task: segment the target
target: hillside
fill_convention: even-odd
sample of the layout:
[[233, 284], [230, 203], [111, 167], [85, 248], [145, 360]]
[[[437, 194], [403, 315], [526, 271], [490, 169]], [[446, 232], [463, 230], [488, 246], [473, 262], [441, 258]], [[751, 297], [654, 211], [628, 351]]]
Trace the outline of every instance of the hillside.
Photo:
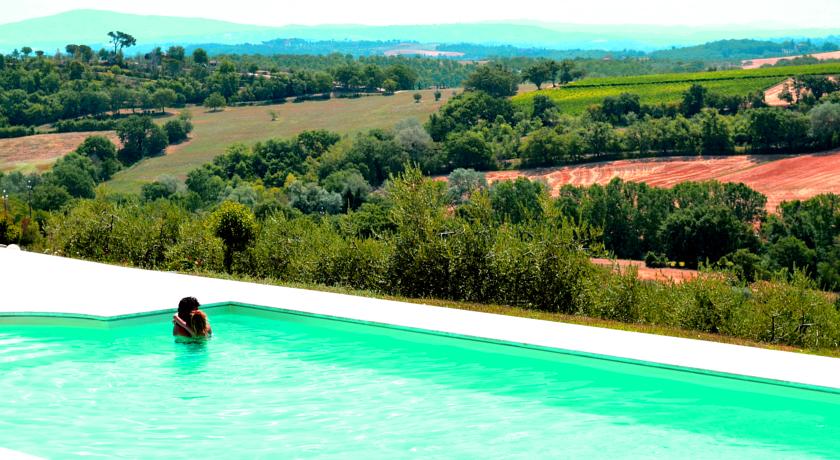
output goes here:
[[733, 31], [731, 27], [699, 27], [632, 25], [590, 25], [529, 22], [483, 22], [394, 26], [326, 25], [312, 26], [290, 25], [271, 27], [248, 25], [208, 19], [137, 15], [95, 10], [74, 10], [56, 15], [0, 25], [0, 51], [9, 52], [15, 48], [27, 46], [51, 52], [71, 42], [97, 46], [103, 44], [108, 31], [121, 30], [138, 37], [138, 46], [132, 51], [144, 51], [156, 45], [177, 44], [217, 43], [221, 44], [258, 43], [280, 38], [296, 38], [314, 41], [412, 41], [422, 43], [457, 43], [503, 45], [566, 50], [570, 49], [619, 51], [629, 49], [649, 51], [677, 46], [690, 46], [722, 39], [764, 39], [784, 37], [821, 37], [837, 33], [836, 29], [773, 29], [745, 26]]
[[[164, 156], [146, 159], [128, 169], [118, 172], [106, 186], [111, 190], [123, 192], [138, 192], [143, 183], [153, 181], [165, 174], [183, 177], [191, 170], [222, 154], [229, 145], [239, 142], [249, 145], [272, 138], [290, 137], [306, 130], [325, 129], [342, 134], [350, 134], [376, 128], [389, 128], [406, 118], [415, 118], [422, 122], [451, 96], [451, 92], [444, 92], [442, 100], [435, 103], [432, 90], [420, 91], [423, 96], [421, 103], [414, 103], [411, 92], [401, 92], [389, 97], [373, 96], [350, 99], [335, 99], [278, 105], [228, 108], [221, 112], [211, 113], [197, 107], [192, 110], [195, 128], [189, 142], [169, 147]], [[277, 113], [277, 120], [272, 122], [269, 113], [272, 109]]]
[[673, 49], [655, 51], [649, 54], [654, 59], [689, 60], [719, 61], [734, 62], [749, 59], [814, 53], [824, 51], [833, 51], [838, 48], [836, 44], [827, 39], [818, 44], [810, 41], [777, 41], [742, 39], [738, 40], [730, 39], [706, 43], [699, 45]]
[[505, 171], [486, 173], [489, 182], [520, 177], [546, 181], [555, 196], [563, 185], [586, 186], [596, 184], [604, 185], [614, 178], [635, 182], [644, 182], [651, 186], [671, 187], [681, 182], [715, 180], [723, 182], [741, 182], [767, 196], [767, 210], [773, 212], [782, 201], [808, 198], [823, 193], [840, 194], [840, 152], [794, 156], [764, 155], [744, 155], [720, 157], [677, 157], [627, 160], [524, 171]]
[[742, 70], [646, 75], [606, 78], [587, 78], [564, 86], [519, 94], [512, 99], [519, 106], [528, 106], [537, 94], [546, 95], [556, 102], [565, 113], [581, 113], [591, 105], [600, 103], [607, 97], [628, 93], [639, 95], [642, 103], [647, 104], [672, 103], [680, 101], [684, 92], [693, 84], [698, 83], [707, 88], [710, 92], [725, 96], [745, 96], [751, 93], [765, 90], [792, 76], [799, 75], [826, 75], [840, 73], [840, 64], [828, 63], [810, 65]]

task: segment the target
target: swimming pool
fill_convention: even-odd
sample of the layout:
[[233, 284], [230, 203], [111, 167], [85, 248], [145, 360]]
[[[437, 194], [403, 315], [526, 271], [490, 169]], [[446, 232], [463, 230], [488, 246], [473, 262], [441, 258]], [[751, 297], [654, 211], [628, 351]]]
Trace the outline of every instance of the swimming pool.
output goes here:
[[98, 456], [140, 458], [384, 458], [831, 458], [840, 453], [840, 394], [810, 390], [426, 334], [304, 316], [243, 309], [236, 314], [210, 310], [215, 338], [204, 344], [175, 344], [167, 317], [153, 317], [100, 328], [38, 325], [0, 325], [0, 446], [44, 457]]

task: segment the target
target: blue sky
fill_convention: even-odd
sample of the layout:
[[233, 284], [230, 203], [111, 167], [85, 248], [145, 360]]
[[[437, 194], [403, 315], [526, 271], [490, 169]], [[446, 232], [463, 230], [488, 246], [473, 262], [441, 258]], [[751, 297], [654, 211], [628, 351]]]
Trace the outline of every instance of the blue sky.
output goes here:
[[324, 0], [309, 2], [294, 0], [238, 0], [231, 2], [190, 0], [3, 0], [1, 24], [81, 8], [101, 9], [132, 13], [211, 18], [243, 23], [267, 25], [302, 24], [420, 24], [507, 20], [530, 20], [559, 23], [606, 24], [717, 25], [752, 24], [780, 27], [837, 28], [840, 23], [840, 0], [701, 0], [535, 0], [520, 2], [489, 0], [431, 0], [400, 2], [392, 0]]

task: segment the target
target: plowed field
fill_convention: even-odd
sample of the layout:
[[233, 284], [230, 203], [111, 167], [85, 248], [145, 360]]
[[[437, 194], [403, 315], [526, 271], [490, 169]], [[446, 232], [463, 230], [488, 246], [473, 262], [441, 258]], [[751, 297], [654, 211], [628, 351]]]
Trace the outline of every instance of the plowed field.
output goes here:
[[742, 182], [768, 197], [767, 210], [773, 213], [783, 200], [804, 199], [823, 193], [840, 193], [840, 151], [828, 153], [792, 156], [764, 155], [713, 157], [681, 157], [628, 160], [522, 171], [504, 171], [487, 173], [487, 180], [491, 182], [524, 176], [536, 180], [545, 180], [555, 195], [564, 184], [579, 185], [605, 184], [617, 177], [627, 181], [644, 182], [652, 186], [670, 187], [680, 182], [689, 181], [718, 180], [724, 182]]

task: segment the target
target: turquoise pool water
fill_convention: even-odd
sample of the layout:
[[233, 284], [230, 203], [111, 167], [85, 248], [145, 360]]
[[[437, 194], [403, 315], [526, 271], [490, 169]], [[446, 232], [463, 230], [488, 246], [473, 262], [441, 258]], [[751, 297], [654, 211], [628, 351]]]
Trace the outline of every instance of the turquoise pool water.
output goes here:
[[840, 395], [704, 375], [292, 315], [209, 313], [216, 337], [203, 345], [174, 343], [168, 319], [110, 329], [0, 325], [0, 446], [44, 457], [205, 458], [447, 459], [622, 458], [837, 458], [840, 453]]

